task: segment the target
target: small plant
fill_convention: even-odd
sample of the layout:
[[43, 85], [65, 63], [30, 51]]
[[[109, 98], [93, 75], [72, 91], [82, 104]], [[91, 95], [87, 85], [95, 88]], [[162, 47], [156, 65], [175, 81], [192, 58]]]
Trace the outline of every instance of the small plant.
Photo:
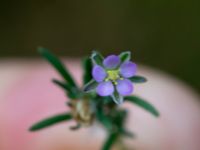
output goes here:
[[[101, 150], [110, 150], [114, 144], [119, 143], [119, 142], [123, 144], [123, 137], [128, 137], [132, 138], [133, 134], [127, 130], [125, 126], [128, 113], [127, 111], [119, 106], [124, 102], [132, 103], [141, 107], [156, 117], [158, 117], [159, 113], [151, 104], [144, 100], [139, 97], [131, 95], [134, 90], [134, 83], [143, 83], [147, 81], [147, 78], [137, 75], [137, 65], [131, 61], [131, 52], [123, 52], [117, 56], [118, 55], [111, 55], [104, 58], [98, 51], [93, 51], [90, 57], [84, 58], [82, 62], [83, 73], [83, 82], [81, 87], [78, 86], [69, 72], [62, 62], [58, 58], [52, 54], [45, 48], [39, 48], [40, 53], [57, 71], [63, 79], [63, 82], [53, 78], [52, 82], [61, 88], [66, 94], [69, 100], [66, 104], [70, 107], [70, 111], [63, 114], [59, 114], [40, 121], [29, 128], [30, 131], [37, 131], [61, 122], [66, 122], [71, 120], [75, 120], [77, 124], [69, 128], [72, 130], [77, 130], [82, 127], [88, 127], [92, 126], [95, 121], [99, 123], [104, 127], [107, 132], [107, 136]], [[125, 145], [124, 145], [119, 149], [122, 150]]]

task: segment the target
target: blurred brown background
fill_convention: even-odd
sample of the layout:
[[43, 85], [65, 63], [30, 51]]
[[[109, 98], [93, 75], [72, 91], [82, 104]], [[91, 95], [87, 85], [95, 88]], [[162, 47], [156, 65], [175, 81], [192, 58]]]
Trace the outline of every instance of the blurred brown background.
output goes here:
[[200, 41], [200, 1], [196, 0], [186, 1], [188, 0], [161, 0], [143, 1], [127, 0], [123, 1], [119, 0], [105, 0], [99, 1], [75, 0], [71, 1], [65, 0], [21, 0], [17, 1], [11, 0], [0, 0], [0, 58], [15, 57], [39, 57], [35, 47], [42, 46], [47, 47], [59, 55], [78, 57], [89, 54], [91, 50], [96, 49], [100, 50], [105, 54], [119, 52], [125, 50], [132, 50], [135, 61], [161, 69], [172, 74], [185, 81], [200, 91]]

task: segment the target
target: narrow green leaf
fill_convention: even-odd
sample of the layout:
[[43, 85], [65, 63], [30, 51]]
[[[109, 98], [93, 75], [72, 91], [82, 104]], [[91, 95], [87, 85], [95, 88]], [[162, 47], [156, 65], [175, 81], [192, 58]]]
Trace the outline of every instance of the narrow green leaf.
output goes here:
[[121, 60], [121, 62], [129, 61], [131, 58], [131, 52], [129, 51], [125, 51], [127, 52], [122, 52], [119, 56]]
[[41, 121], [40, 121], [29, 128], [30, 131], [35, 131], [40, 130], [44, 128], [48, 127], [61, 122], [67, 121], [72, 119], [72, 118], [71, 114], [67, 113], [63, 114], [56, 115], [52, 117], [45, 119]]
[[119, 93], [115, 91], [111, 96], [113, 100], [117, 105], [118, 103], [118, 105], [123, 103], [123, 96], [119, 95]]
[[60, 74], [66, 81], [68, 84], [74, 87], [77, 87], [75, 82], [74, 81], [72, 77], [65, 66], [64, 65], [58, 58], [47, 50], [47, 49], [41, 47], [39, 48], [38, 49], [38, 50], [43, 57], [48, 61], [49, 61], [49, 62]]
[[111, 150], [112, 146], [114, 145], [117, 140], [118, 136], [117, 134], [113, 133], [114, 134], [110, 134], [107, 138], [102, 148], [102, 150]]
[[136, 135], [131, 132], [124, 129], [122, 129], [121, 132], [122, 135], [130, 138], [134, 138], [135, 136]]
[[154, 106], [151, 105], [151, 104], [140, 98], [135, 96], [126, 96], [125, 99], [125, 101], [128, 101], [133, 103], [141, 107], [146, 110], [152, 114], [157, 117], [159, 116], [159, 113]]
[[115, 117], [113, 119], [113, 123], [118, 126], [119, 129], [123, 129], [126, 122], [128, 112], [126, 111], [128, 110], [121, 109], [123, 110], [118, 110], [114, 111]]
[[104, 113], [102, 110], [98, 110], [96, 114], [96, 116], [99, 122], [109, 131], [113, 130], [112, 129], [112, 123], [110, 119], [109, 121], [109, 119]]
[[92, 59], [93, 64], [98, 65], [100, 65], [101, 66], [103, 61], [103, 57], [99, 52], [95, 51], [93, 51], [91, 57], [91, 61]]
[[60, 87], [66, 91], [69, 97], [69, 98], [74, 99], [78, 98], [79, 94], [76, 94], [80, 92], [79, 91], [77, 88], [69, 86], [67, 83], [63, 83], [63, 82], [56, 79], [53, 79], [52, 82]]
[[137, 83], [142, 83], [147, 82], [147, 79], [146, 78], [142, 76], [137, 75], [135, 76], [134, 76], [130, 78], [129, 78], [132, 82]]
[[60, 87], [65, 90], [71, 92], [71, 88], [68, 84], [64, 83], [63, 82], [56, 79], [52, 79], [52, 82]]
[[96, 86], [97, 88], [98, 83], [94, 80], [92, 79], [91, 81], [86, 84], [83, 88], [83, 91], [86, 92], [90, 92], [94, 90], [95, 90]]
[[91, 59], [87, 57], [87, 58], [84, 59], [82, 63], [84, 75], [83, 76], [83, 84], [85, 84], [89, 82], [92, 78], [92, 64]]
[[81, 125], [79, 124], [74, 125], [76, 126], [71, 126], [70, 129], [73, 130], [77, 130], [81, 128]]

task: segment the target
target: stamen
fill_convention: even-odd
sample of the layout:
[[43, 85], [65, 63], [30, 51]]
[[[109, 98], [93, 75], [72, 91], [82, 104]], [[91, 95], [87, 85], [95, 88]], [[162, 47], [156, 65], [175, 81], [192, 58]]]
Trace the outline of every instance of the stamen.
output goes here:
[[119, 71], [120, 70], [107, 70], [107, 73], [108, 75], [106, 79], [107, 80], [115, 81], [119, 79], [120, 78]]
[[113, 84], [116, 85], [119, 83], [117, 81], [113, 81]]
[[109, 78], [106, 78], [105, 81], [109, 81]]

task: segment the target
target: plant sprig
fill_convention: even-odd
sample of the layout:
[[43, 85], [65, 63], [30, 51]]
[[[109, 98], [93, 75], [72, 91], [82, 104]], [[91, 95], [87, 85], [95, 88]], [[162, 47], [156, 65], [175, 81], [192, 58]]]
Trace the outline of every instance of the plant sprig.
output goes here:
[[[90, 57], [85, 57], [82, 62], [83, 73], [83, 83], [82, 87], [78, 87], [73, 77], [69, 72], [65, 65], [54, 55], [50, 51], [45, 48], [40, 47], [39, 50], [40, 54], [48, 61], [61, 76], [64, 80], [62, 81], [56, 79], [52, 79], [52, 82], [66, 92], [69, 99], [67, 102], [67, 106], [70, 107], [70, 111], [65, 113], [60, 114], [49, 117], [36, 123], [29, 128], [30, 131], [37, 131], [57, 124], [62, 122], [66, 122], [71, 120], [75, 120], [78, 124], [69, 128], [72, 130], [77, 130], [84, 126], [91, 126], [94, 121], [96, 121], [102, 125], [105, 129], [107, 133], [107, 137], [105, 140], [101, 150], [110, 150], [117, 141], [118, 139], [122, 139], [124, 137], [134, 137], [134, 134], [130, 132], [126, 129], [126, 121], [128, 114], [127, 110], [123, 109], [118, 106], [118, 103], [122, 103], [123, 101], [131, 103], [141, 107], [142, 108], [156, 117], [159, 117], [160, 114], [156, 108], [148, 102], [139, 97], [130, 95], [131, 96], [123, 96], [115, 91], [113, 95], [109, 96], [101, 96], [96, 93], [96, 89], [99, 83], [94, 79], [92, 74], [93, 66], [98, 65], [105, 65], [105, 60], [103, 56], [98, 52], [94, 50]], [[126, 63], [130, 61], [131, 57], [131, 53], [127, 51], [128, 52], [123, 52], [119, 55], [119, 59], [122, 63]], [[135, 75], [128, 78], [131, 82], [136, 83], [143, 83], [148, 80], [144, 77], [139, 75]]]

